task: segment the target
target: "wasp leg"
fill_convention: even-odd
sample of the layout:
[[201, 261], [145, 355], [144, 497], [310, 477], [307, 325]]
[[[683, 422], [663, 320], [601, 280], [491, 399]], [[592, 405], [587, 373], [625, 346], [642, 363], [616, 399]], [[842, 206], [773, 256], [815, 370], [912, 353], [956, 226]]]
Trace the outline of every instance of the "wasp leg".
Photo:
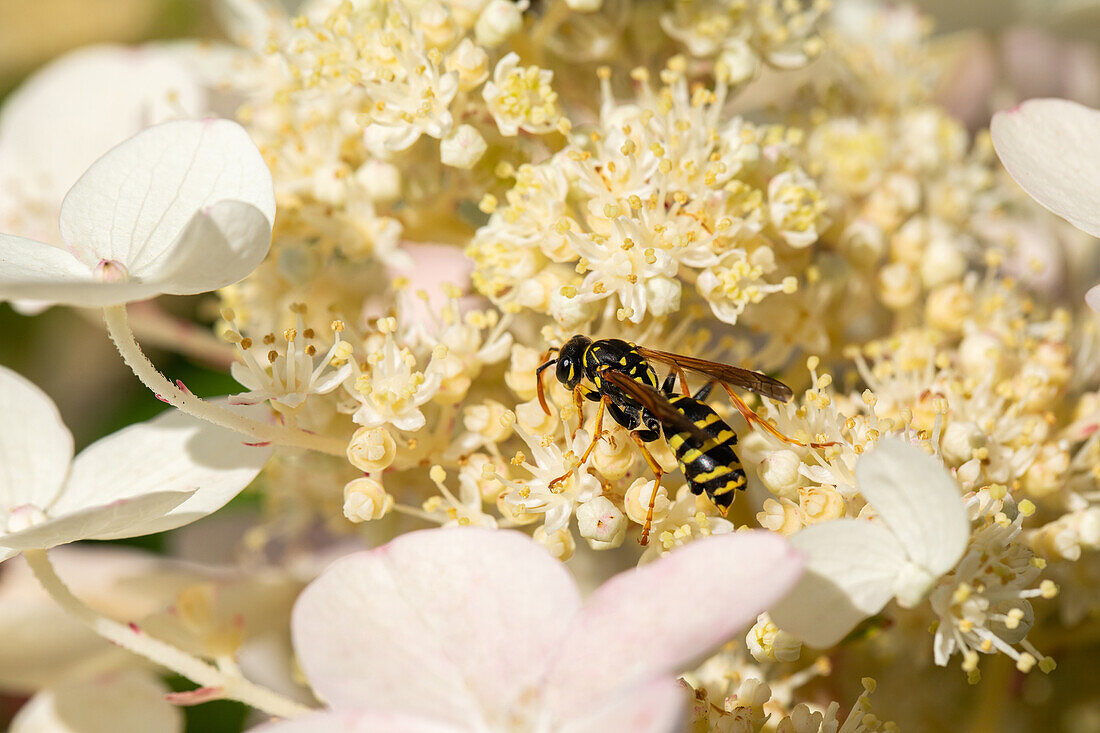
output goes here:
[[718, 382], [727, 393], [736, 408], [744, 417], [751, 427], [755, 423], [780, 440], [786, 443], [802, 447], [821, 448], [836, 445], [836, 441], [822, 443], [812, 442], [807, 444], [789, 437], [785, 435], [776, 428], [753, 411], [726, 383], [720, 381]]
[[591, 454], [603, 434], [602, 425], [605, 409], [608, 403], [608, 398], [602, 396], [597, 411], [594, 432], [591, 441], [578, 462], [572, 469], [565, 474], [554, 479], [549, 483], [548, 487], [552, 489], [556, 486], [562, 483], [572, 475], [578, 467], [583, 466]]
[[579, 385], [573, 389], [573, 397], [574, 407], [576, 411], [578, 422], [577, 426], [572, 433], [571, 438], [575, 439], [577, 433], [583, 425], [584, 419], [583, 403], [584, 399], [583, 388]]
[[655, 481], [648, 506], [646, 519], [639, 542], [643, 546], [647, 546], [652, 523], [655, 501], [659, 490], [664, 471], [647, 448], [644, 441], [637, 431], [631, 431], [630, 436], [641, 452], [648, 466], [654, 475]]

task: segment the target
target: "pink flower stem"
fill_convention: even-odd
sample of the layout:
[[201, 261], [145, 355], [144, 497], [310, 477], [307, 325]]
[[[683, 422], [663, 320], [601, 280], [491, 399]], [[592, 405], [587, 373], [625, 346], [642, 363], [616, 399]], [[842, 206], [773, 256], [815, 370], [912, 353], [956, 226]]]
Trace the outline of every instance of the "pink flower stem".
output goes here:
[[160, 399], [187, 414], [248, 436], [254, 443], [263, 444], [267, 443], [300, 448], [342, 457], [346, 455], [346, 441], [313, 433], [284, 425], [274, 425], [257, 421], [210, 403], [181, 388], [162, 375], [144, 353], [135, 338], [129, 324], [125, 305], [104, 308], [104, 318], [107, 331], [123, 359], [143, 384]]
[[84, 623], [102, 637], [134, 653], [144, 657], [195, 682], [204, 688], [216, 688], [219, 698], [236, 700], [278, 718], [291, 718], [310, 712], [309, 708], [239, 676], [227, 675], [215, 667], [173, 646], [146, 634], [136, 624], [119, 622], [99, 615], [74, 595], [57, 574], [45, 550], [26, 550], [23, 554], [34, 575], [45, 590], [64, 610]]

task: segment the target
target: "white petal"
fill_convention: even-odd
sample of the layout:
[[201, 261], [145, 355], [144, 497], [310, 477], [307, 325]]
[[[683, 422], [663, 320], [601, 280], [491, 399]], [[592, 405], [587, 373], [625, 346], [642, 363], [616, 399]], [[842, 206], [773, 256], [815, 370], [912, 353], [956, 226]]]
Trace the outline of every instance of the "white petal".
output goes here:
[[0, 521], [10, 509], [26, 504], [44, 509], [53, 502], [68, 472], [73, 452], [73, 440], [53, 401], [34, 384], [8, 368], [0, 367], [0, 415], [5, 416], [0, 422]]
[[655, 678], [676, 673], [683, 664], [727, 641], [785, 594], [801, 573], [804, 561], [781, 536], [766, 532], [746, 532], [699, 540], [673, 552], [651, 564], [621, 573], [600, 586], [585, 604], [565, 641], [548, 677], [552, 708], [562, 715]]
[[219, 509], [253, 480], [272, 453], [272, 447], [244, 445], [241, 435], [171, 409], [151, 420], [127, 427], [92, 444], [76, 457], [69, 480], [52, 513], [71, 512], [89, 504], [134, 497], [155, 491], [193, 491], [191, 498], [164, 515], [149, 515], [119, 533], [104, 532], [88, 535], [88, 539], [114, 539], [164, 531], [190, 523]]
[[0, 111], [0, 188], [10, 188], [34, 200], [42, 215], [21, 211], [15, 220], [26, 225], [18, 230], [3, 230], [60, 245], [57, 217], [64, 195], [81, 174], [104, 152], [151, 124], [178, 117], [198, 117], [206, 111], [206, 92], [175, 51], [155, 43], [143, 47], [91, 46], [68, 53], [39, 70], [8, 97]]
[[0, 234], [0, 299], [31, 299], [39, 301], [39, 307], [59, 302], [88, 307], [97, 307], [150, 298], [160, 294], [156, 285], [134, 281], [108, 283], [95, 281], [92, 268], [79, 260], [66, 250], [37, 241]]
[[577, 715], [566, 721], [557, 729], [557, 733], [665, 733], [682, 730], [684, 722], [688, 692], [684, 684], [675, 678], [671, 677], [629, 689], [598, 709]]
[[[68, 193], [61, 210], [61, 234], [79, 258], [92, 268], [101, 260], [119, 262], [135, 279], [161, 279], [163, 287], [174, 287], [167, 279], [178, 271], [182, 280], [175, 292], [201, 292], [192, 272], [198, 259], [204, 256], [224, 270], [208, 272], [209, 289], [244, 278], [266, 254], [275, 210], [272, 180], [261, 155], [242, 127], [228, 120], [172, 121], [148, 128], [106, 153], [89, 168]], [[241, 206], [253, 206], [266, 221], [266, 236], [257, 236], [255, 214], [238, 226], [232, 219], [242, 211]], [[201, 247], [201, 253], [175, 251], [181, 247]], [[238, 202], [238, 207], [218, 207], [220, 202]], [[211, 237], [207, 242], [198, 235]]]
[[22, 531], [0, 534], [0, 545], [21, 550], [32, 549], [46, 549], [60, 545], [87, 539], [113, 539], [137, 536], [161, 530], [145, 528], [162, 521], [165, 516], [192, 496], [192, 492], [166, 491], [141, 494], [133, 497], [80, 507], [57, 515]]
[[1008, 172], [1027, 193], [1045, 207], [1091, 235], [1100, 237], [1100, 112], [1070, 101], [1058, 99], [1037, 99], [1027, 101], [1012, 110], [995, 114], [991, 124], [992, 139], [997, 153]]
[[207, 292], [232, 284], [250, 274], [266, 255], [271, 239], [272, 219], [250, 203], [224, 200], [196, 212], [162, 262], [157, 263], [149, 273], [150, 279], [160, 283], [164, 293], [183, 295]]
[[791, 537], [791, 544], [807, 556], [806, 571], [790, 593], [770, 610], [771, 619], [782, 629], [797, 636], [812, 647], [827, 648], [838, 642], [861, 621], [879, 611], [894, 594], [893, 581], [906, 562], [903, 551], [894, 535], [886, 528], [866, 520], [841, 519], [809, 526]]
[[293, 720], [274, 722], [250, 729], [248, 733], [473, 733], [472, 729], [453, 725], [429, 719], [385, 713], [355, 712], [324, 712], [304, 716]]
[[475, 724], [486, 710], [500, 714], [515, 705], [518, 694], [538, 683], [545, 670], [544, 661], [557, 647], [569, 621], [581, 603], [571, 575], [541, 547], [521, 533], [477, 528], [454, 528], [411, 532], [372, 552], [355, 554], [338, 560], [303, 592], [293, 613], [292, 632], [301, 667], [318, 695], [336, 709], [364, 708], [430, 716], [462, 724]]
[[884, 438], [870, 451], [862, 455], [857, 462], [855, 472], [859, 490], [898, 539], [910, 561], [935, 576], [941, 575], [954, 567], [963, 554], [970, 535], [970, 527], [957, 483], [940, 462], [912, 444], [893, 438]]
[[12, 722], [9, 733], [175, 733], [184, 729], [183, 711], [164, 700], [164, 696], [170, 689], [150, 672], [127, 671], [108, 674], [91, 680], [69, 681], [40, 691], [20, 709]]
[[1095, 311], [1100, 312], [1100, 285], [1091, 287], [1086, 293], [1085, 298], [1088, 305]]

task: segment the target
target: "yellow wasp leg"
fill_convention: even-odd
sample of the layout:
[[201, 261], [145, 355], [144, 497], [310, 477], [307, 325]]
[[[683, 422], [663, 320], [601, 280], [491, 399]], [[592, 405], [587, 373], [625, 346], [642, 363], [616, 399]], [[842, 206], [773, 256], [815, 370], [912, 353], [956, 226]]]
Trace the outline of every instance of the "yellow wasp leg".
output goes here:
[[652, 523], [655, 502], [664, 472], [659, 464], [648, 450], [645, 444], [636, 431], [631, 431], [630, 436], [637, 445], [650, 469], [654, 473], [655, 481], [648, 506], [646, 519], [639, 542], [643, 546], [647, 546]]
[[736, 408], [744, 417], [751, 427], [755, 423], [777, 438], [786, 443], [802, 447], [821, 448], [836, 445], [836, 441], [821, 443], [812, 442], [807, 444], [786, 436], [756, 413], [725, 383], [719, 381], [719, 383], [727, 393]]
[[602, 424], [608, 397], [602, 397], [600, 401], [597, 413], [594, 432], [590, 443], [582, 456], [575, 466], [567, 473], [552, 480], [548, 485], [551, 489], [564, 481], [575, 472], [578, 467], [584, 465], [602, 436]]

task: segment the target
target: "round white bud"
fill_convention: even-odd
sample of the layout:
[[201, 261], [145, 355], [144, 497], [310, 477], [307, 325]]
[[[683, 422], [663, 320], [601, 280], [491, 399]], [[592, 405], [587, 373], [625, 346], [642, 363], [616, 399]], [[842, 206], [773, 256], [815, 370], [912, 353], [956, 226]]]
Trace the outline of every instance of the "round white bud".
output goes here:
[[965, 373], [976, 377], [990, 375], [995, 379], [1002, 377], [1005, 370], [1004, 346], [1000, 339], [994, 335], [986, 332], [974, 332], [965, 336], [958, 348], [958, 356], [960, 364], [963, 368]]
[[987, 439], [986, 435], [973, 423], [968, 421], [951, 421], [944, 430], [941, 441], [942, 455], [949, 466], [960, 466], [971, 459], [975, 450], [985, 446]]
[[353, 435], [347, 447], [347, 457], [350, 463], [361, 471], [368, 472], [383, 470], [392, 464], [396, 455], [396, 444], [389, 432], [383, 427], [377, 427], [371, 428], [361, 427]]
[[520, 30], [522, 26], [522, 12], [519, 6], [509, 0], [493, 0], [482, 10], [475, 25], [475, 33], [478, 44], [490, 48], [500, 45], [509, 37]]
[[919, 282], [912, 270], [906, 263], [896, 262], [885, 266], [879, 271], [878, 282], [880, 299], [887, 307], [896, 310], [902, 309], [914, 303], [920, 291]]
[[759, 58], [747, 42], [736, 40], [727, 43], [718, 56], [716, 64], [716, 71], [719, 78], [727, 84], [736, 85], [749, 80], [755, 76], [759, 68], [760, 62]]
[[482, 48], [476, 45], [468, 38], [464, 38], [448, 56], [445, 63], [446, 71], [457, 73], [460, 90], [468, 91], [478, 86], [488, 77], [489, 69], [489, 60], [487, 52]]
[[547, 533], [544, 526], [540, 526], [533, 532], [533, 539], [545, 548], [552, 555], [559, 560], [565, 561], [572, 557], [576, 547], [574, 538], [571, 532], [566, 528], [551, 533]]
[[[625, 492], [624, 504], [627, 514], [631, 520], [641, 525], [645, 524], [655, 484], [654, 479], [637, 478]], [[652, 521], [655, 523], [664, 519], [670, 508], [671, 503], [668, 497], [667, 490], [662, 486], [657, 492], [653, 505]]]
[[381, 518], [394, 506], [394, 497], [386, 493], [382, 485], [377, 481], [368, 477], [361, 477], [348, 482], [344, 488], [344, 502], [343, 511], [345, 516], [351, 521], [356, 523]]
[[621, 545], [625, 537], [628, 522], [622, 511], [604, 496], [599, 496], [580, 505], [576, 511], [579, 532], [588, 542], [591, 547], [597, 550], [614, 548]]
[[442, 140], [440, 146], [441, 162], [449, 166], [462, 169], [470, 169], [481, 159], [487, 149], [487, 143], [480, 133], [471, 125], [463, 124], [458, 127]]
[[942, 284], [958, 280], [965, 272], [967, 263], [966, 258], [958, 245], [948, 237], [934, 237], [926, 247], [919, 266], [922, 280], [927, 288], [931, 289]]
[[760, 462], [759, 477], [766, 487], [775, 494], [782, 497], [793, 499], [797, 496], [798, 489], [804, 482], [800, 469], [802, 462], [797, 453], [788, 449], [770, 451]]

